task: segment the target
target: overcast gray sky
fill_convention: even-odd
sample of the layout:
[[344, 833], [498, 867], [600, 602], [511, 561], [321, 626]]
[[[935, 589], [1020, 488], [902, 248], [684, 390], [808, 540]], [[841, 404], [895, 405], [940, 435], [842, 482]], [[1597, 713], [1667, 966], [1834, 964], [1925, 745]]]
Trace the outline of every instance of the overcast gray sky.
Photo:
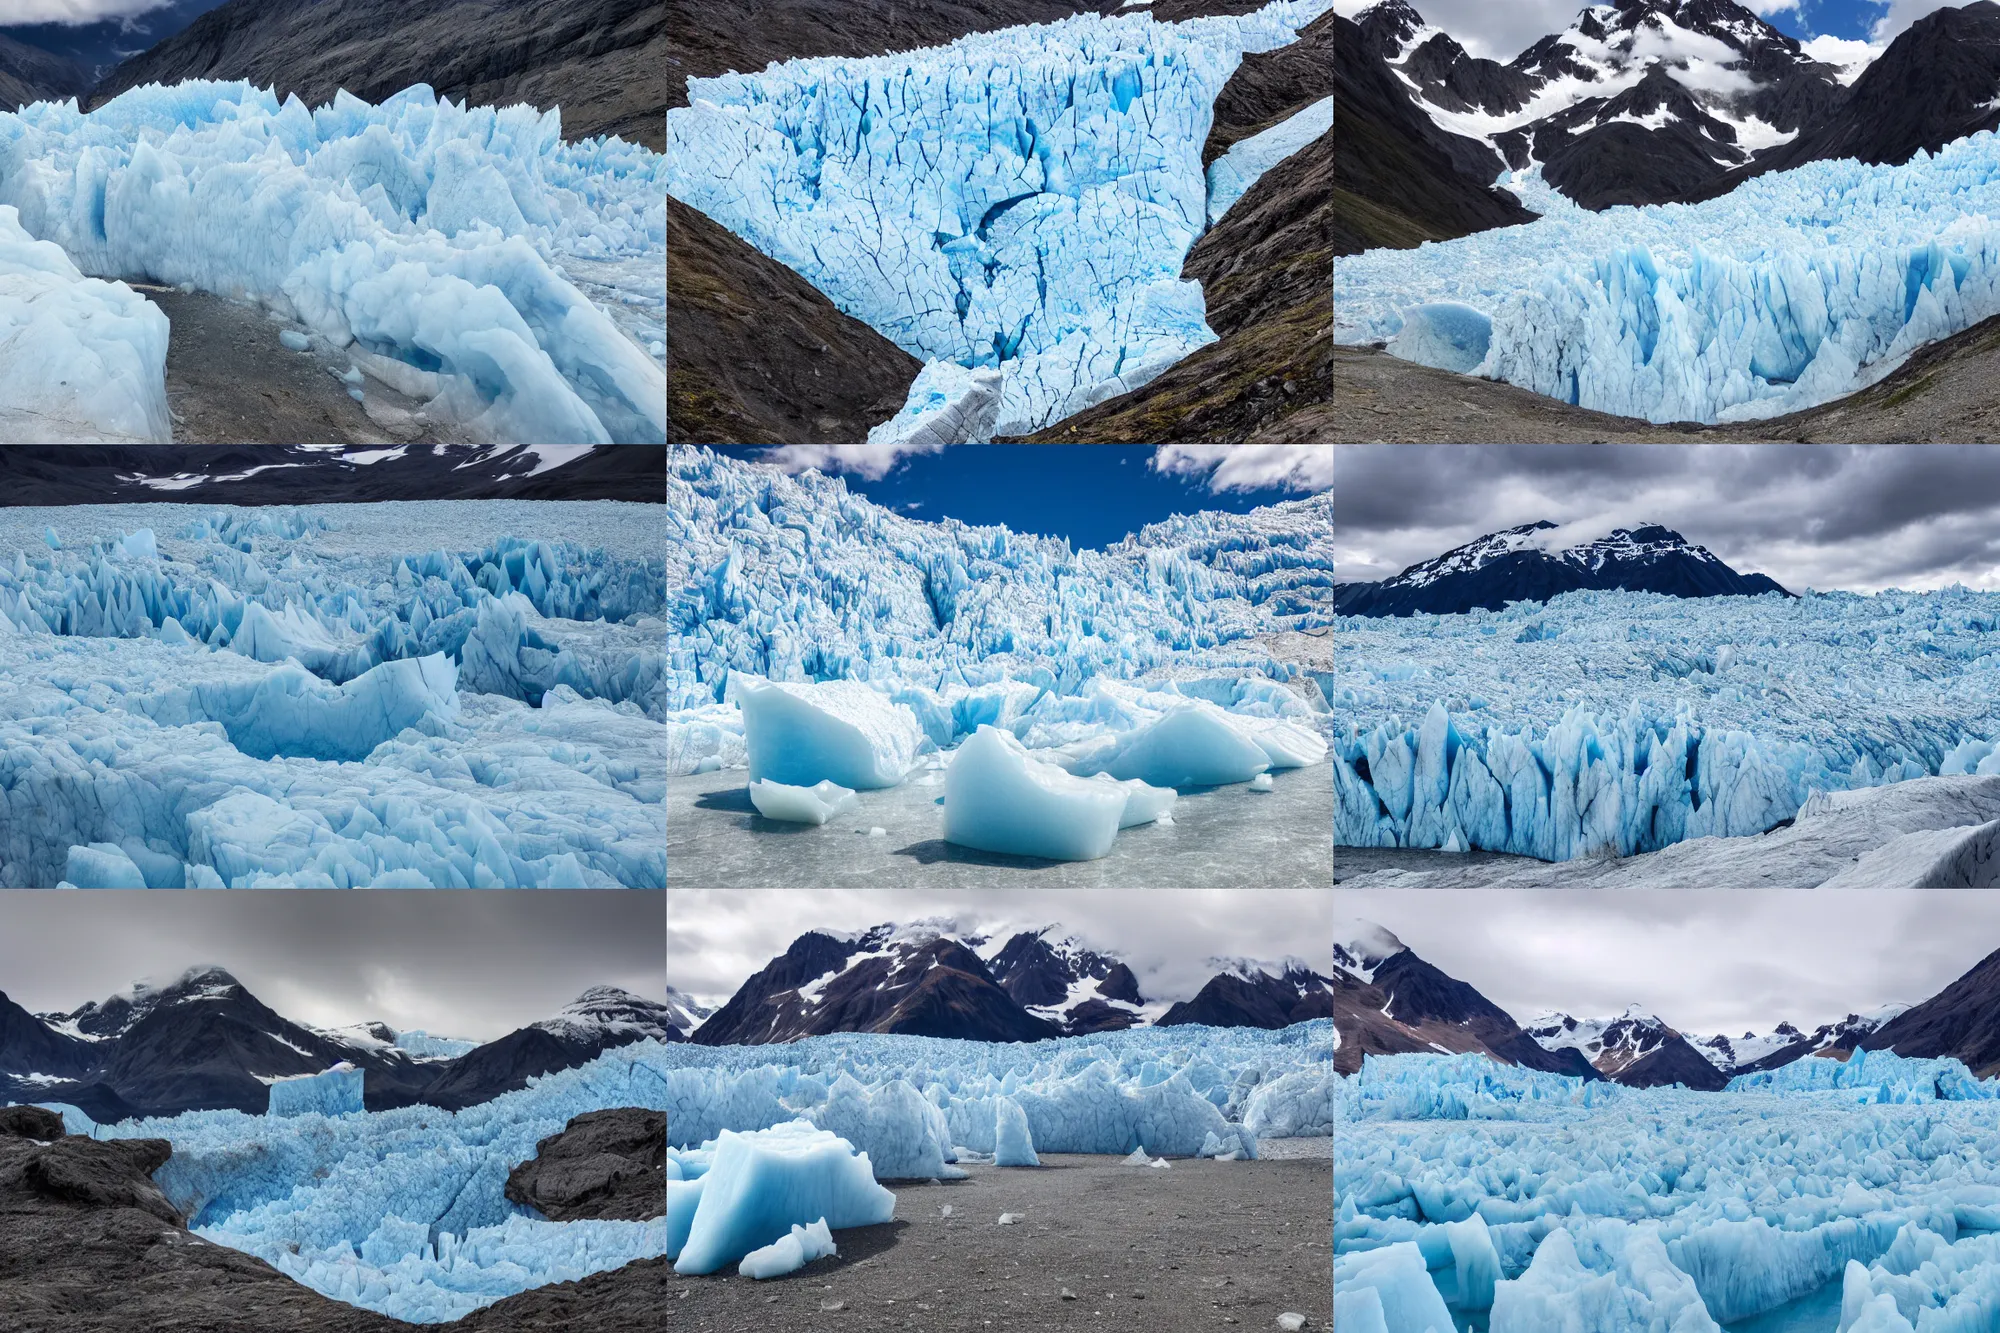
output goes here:
[[487, 1041], [551, 1014], [591, 985], [616, 985], [641, 995], [664, 996], [664, 901], [659, 891], [395, 891], [0, 892], [0, 991], [33, 1012], [66, 1011], [125, 989], [135, 980], [169, 981], [195, 965], [222, 965], [264, 1003], [291, 1020], [325, 1028], [372, 1020], [447, 1035]]
[[1764, 572], [1790, 589], [1932, 589], [1957, 584], [2000, 590], [2000, 449], [1984, 446], [1903, 445], [1843, 446], [1813, 445], [1337, 445], [1335, 558], [1342, 581], [1383, 578], [1484, 534], [1535, 520], [1660, 522], [1705, 546], [1741, 572]]
[[801, 935], [812, 929], [848, 930], [941, 917], [955, 918], [962, 930], [994, 936], [1056, 923], [1097, 951], [1119, 954], [1133, 970], [1147, 999], [1189, 999], [1213, 974], [1205, 959], [1222, 956], [1275, 960], [1290, 954], [1309, 959], [1322, 971], [1330, 964], [1333, 903], [1327, 892], [1280, 890], [1028, 890], [965, 892], [886, 890], [671, 890], [668, 914], [668, 981], [704, 1004], [718, 1005]]
[[59, 23], [81, 24], [107, 19], [125, 19], [165, 7], [171, 0], [0, 0], [0, 20], [8, 24]]
[[1763, 1034], [1785, 1019], [1804, 1029], [1893, 1002], [1913, 1004], [1929, 998], [2000, 946], [2000, 895], [1987, 891], [1342, 891], [1336, 894], [1342, 924], [1357, 917], [1388, 928], [1422, 958], [1479, 990], [1521, 1023], [1552, 1009], [1587, 1018], [1612, 1015], [1637, 1002], [1685, 1033], [1738, 1035], [1749, 1029]]

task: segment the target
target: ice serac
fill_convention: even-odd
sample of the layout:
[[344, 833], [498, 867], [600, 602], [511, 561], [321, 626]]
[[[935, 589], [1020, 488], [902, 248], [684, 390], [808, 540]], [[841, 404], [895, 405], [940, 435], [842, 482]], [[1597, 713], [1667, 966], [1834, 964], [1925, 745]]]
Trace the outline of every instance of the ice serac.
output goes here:
[[752, 1132], [723, 1131], [712, 1144], [699, 1149], [704, 1169], [686, 1237], [675, 1258], [675, 1271], [684, 1275], [710, 1274], [790, 1235], [794, 1226], [820, 1225], [830, 1231], [889, 1222], [894, 1219], [895, 1195], [875, 1182], [868, 1159], [841, 1138], [800, 1119]]
[[[373, 106], [343, 92], [316, 110], [245, 83], [195, 81], [132, 89], [86, 115], [73, 102], [37, 104], [0, 117], [0, 203], [14, 207], [27, 234], [58, 245], [84, 274], [192, 286], [224, 297], [257, 302], [300, 324], [398, 390], [428, 400], [430, 414], [492, 439], [524, 443], [645, 443], [665, 440], [664, 368], [646, 349], [664, 330], [664, 158], [618, 139], [564, 143], [558, 112], [457, 106], [419, 84]], [[161, 369], [166, 322], [157, 310], [100, 282], [74, 295], [104, 309], [89, 339], [65, 338], [63, 318], [44, 318], [51, 366], [76, 353], [90, 383], [114, 388], [88, 410], [105, 414], [98, 439], [168, 440]]]
[[86, 278], [62, 248], [23, 229], [17, 208], [0, 204], [0, 443], [168, 443], [173, 439], [163, 377], [169, 324], [159, 308], [123, 283]]
[[1019, 1103], [1012, 1098], [1003, 1096], [995, 1100], [996, 1119], [994, 1133], [995, 1148], [994, 1157], [996, 1167], [1031, 1167], [1041, 1165], [1035, 1152], [1027, 1117]]
[[849, 789], [872, 790], [896, 785], [909, 772], [924, 737], [911, 710], [860, 682], [840, 680], [805, 684], [739, 678], [731, 686], [742, 710], [742, 726], [751, 782], [768, 781], [807, 789], [828, 781]]
[[343, 1060], [321, 1074], [274, 1080], [270, 1086], [269, 1114], [273, 1116], [295, 1116], [309, 1113], [332, 1116], [364, 1111], [363, 1089], [365, 1071]]
[[[997, 431], [1022, 434], [1137, 386], [1213, 339], [1199, 285], [1179, 279], [1182, 260], [1207, 225], [1207, 184], [1200, 157], [1215, 98], [1245, 52], [1281, 46], [1327, 7], [1324, 0], [1279, 0], [1254, 13], [1160, 24], [1149, 15], [1094, 15], [971, 35], [943, 47], [862, 59], [811, 58], [689, 83], [690, 106], [668, 112], [668, 191], [806, 277], [840, 307], [923, 359], [1004, 372]], [[883, 430], [921, 429], [934, 384], [921, 377], [905, 410]]]
[[1109, 853], [1122, 823], [1130, 795], [1122, 786], [1074, 776], [1055, 764], [1034, 758], [1014, 736], [997, 728], [983, 726], [957, 750], [946, 773], [943, 828], [945, 841], [985, 851], [1063, 861], [1095, 860]]

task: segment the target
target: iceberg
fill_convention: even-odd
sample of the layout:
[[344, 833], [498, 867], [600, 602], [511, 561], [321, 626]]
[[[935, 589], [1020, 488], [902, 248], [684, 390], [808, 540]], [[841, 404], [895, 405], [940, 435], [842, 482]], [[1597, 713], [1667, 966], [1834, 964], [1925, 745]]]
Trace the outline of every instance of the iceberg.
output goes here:
[[849, 789], [877, 789], [897, 785], [912, 767], [923, 736], [912, 712], [858, 681], [835, 681], [801, 684], [740, 678], [731, 686], [742, 711], [743, 735], [751, 782], [770, 781], [791, 787], [810, 788], [824, 781]]
[[854, 791], [825, 780], [811, 787], [790, 786], [768, 780], [752, 781], [748, 789], [753, 805], [766, 818], [780, 821], [823, 825], [833, 816], [853, 808], [856, 798]]
[[364, 1111], [363, 1089], [364, 1071], [348, 1062], [342, 1061], [321, 1074], [277, 1079], [270, 1084], [269, 1114], [273, 1116], [295, 1116], [309, 1113], [332, 1116]]
[[[804, 1121], [795, 1121], [745, 1134], [726, 1130], [696, 1151], [703, 1169], [686, 1239], [675, 1257], [675, 1271], [686, 1276], [712, 1273], [783, 1241], [795, 1226], [816, 1226], [831, 1246], [830, 1231], [893, 1221], [896, 1196], [875, 1182], [867, 1157], [836, 1135]], [[757, 1274], [744, 1269], [746, 1276], [775, 1276], [781, 1269]], [[757, 1267], [769, 1265], [777, 1256], [765, 1256]]]
[[998, 728], [983, 726], [957, 749], [945, 776], [944, 840], [990, 852], [1068, 861], [1091, 860], [1107, 856], [1121, 826], [1130, 795], [1120, 786], [1073, 776], [1056, 765], [1033, 758], [1019, 740]]

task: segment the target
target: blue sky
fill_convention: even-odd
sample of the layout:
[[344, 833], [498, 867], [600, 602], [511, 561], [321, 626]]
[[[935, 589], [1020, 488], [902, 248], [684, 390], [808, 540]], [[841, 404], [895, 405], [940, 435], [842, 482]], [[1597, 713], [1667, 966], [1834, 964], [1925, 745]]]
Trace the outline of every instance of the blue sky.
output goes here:
[[1074, 546], [1100, 548], [1171, 514], [1215, 510], [1241, 512], [1331, 486], [1331, 447], [1216, 446], [1206, 451], [1159, 454], [1149, 446], [984, 445], [951, 447], [940, 452], [902, 455], [883, 465], [860, 447], [846, 453], [834, 447], [776, 451], [740, 445], [716, 451], [751, 461], [778, 462], [795, 471], [810, 465], [841, 472], [853, 490], [911, 517], [934, 521], [949, 517], [977, 525], [1003, 524], [1017, 531], [1067, 537]]

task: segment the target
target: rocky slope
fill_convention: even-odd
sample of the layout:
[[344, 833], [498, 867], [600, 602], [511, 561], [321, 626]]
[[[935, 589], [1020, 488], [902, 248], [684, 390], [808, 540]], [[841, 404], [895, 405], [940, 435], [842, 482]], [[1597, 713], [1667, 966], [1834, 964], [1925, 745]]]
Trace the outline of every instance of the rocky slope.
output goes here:
[[1961, 1060], [1982, 1079], [2000, 1074], [2000, 951], [1993, 952], [1929, 1000], [1909, 1008], [1860, 1040], [1863, 1049], [1886, 1049], [1907, 1057], [1953, 1056]]
[[564, 136], [573, 139], [612, 133], [663, 151], [669, 62], [668, 9], [651, 0], [324, 0], [310, 4], [271, 4], [264, 0], [229, 0], [173, 36], [113, 69], [89, 95], [92, 107], [137, 84], [198, 78], [246, 79], [315, 105], [329, 101], [340, 88], [374, 103], [415, 83], [427, 83], [441, 95], [483, 106], [526, 102], [541, 108], [562, 107]]
[[687, 443], [856, 443], [901, 407], [921, 363], [862, 322], [843, 313], [802, 277], [687, 205], [668, 198], [668, 440]]
[[35, 101], [53, 101], [86, 95], [93, 81], [88, 70], [73, 60], [18, 40], [0, 30], [0, 109], [13, 110]]

